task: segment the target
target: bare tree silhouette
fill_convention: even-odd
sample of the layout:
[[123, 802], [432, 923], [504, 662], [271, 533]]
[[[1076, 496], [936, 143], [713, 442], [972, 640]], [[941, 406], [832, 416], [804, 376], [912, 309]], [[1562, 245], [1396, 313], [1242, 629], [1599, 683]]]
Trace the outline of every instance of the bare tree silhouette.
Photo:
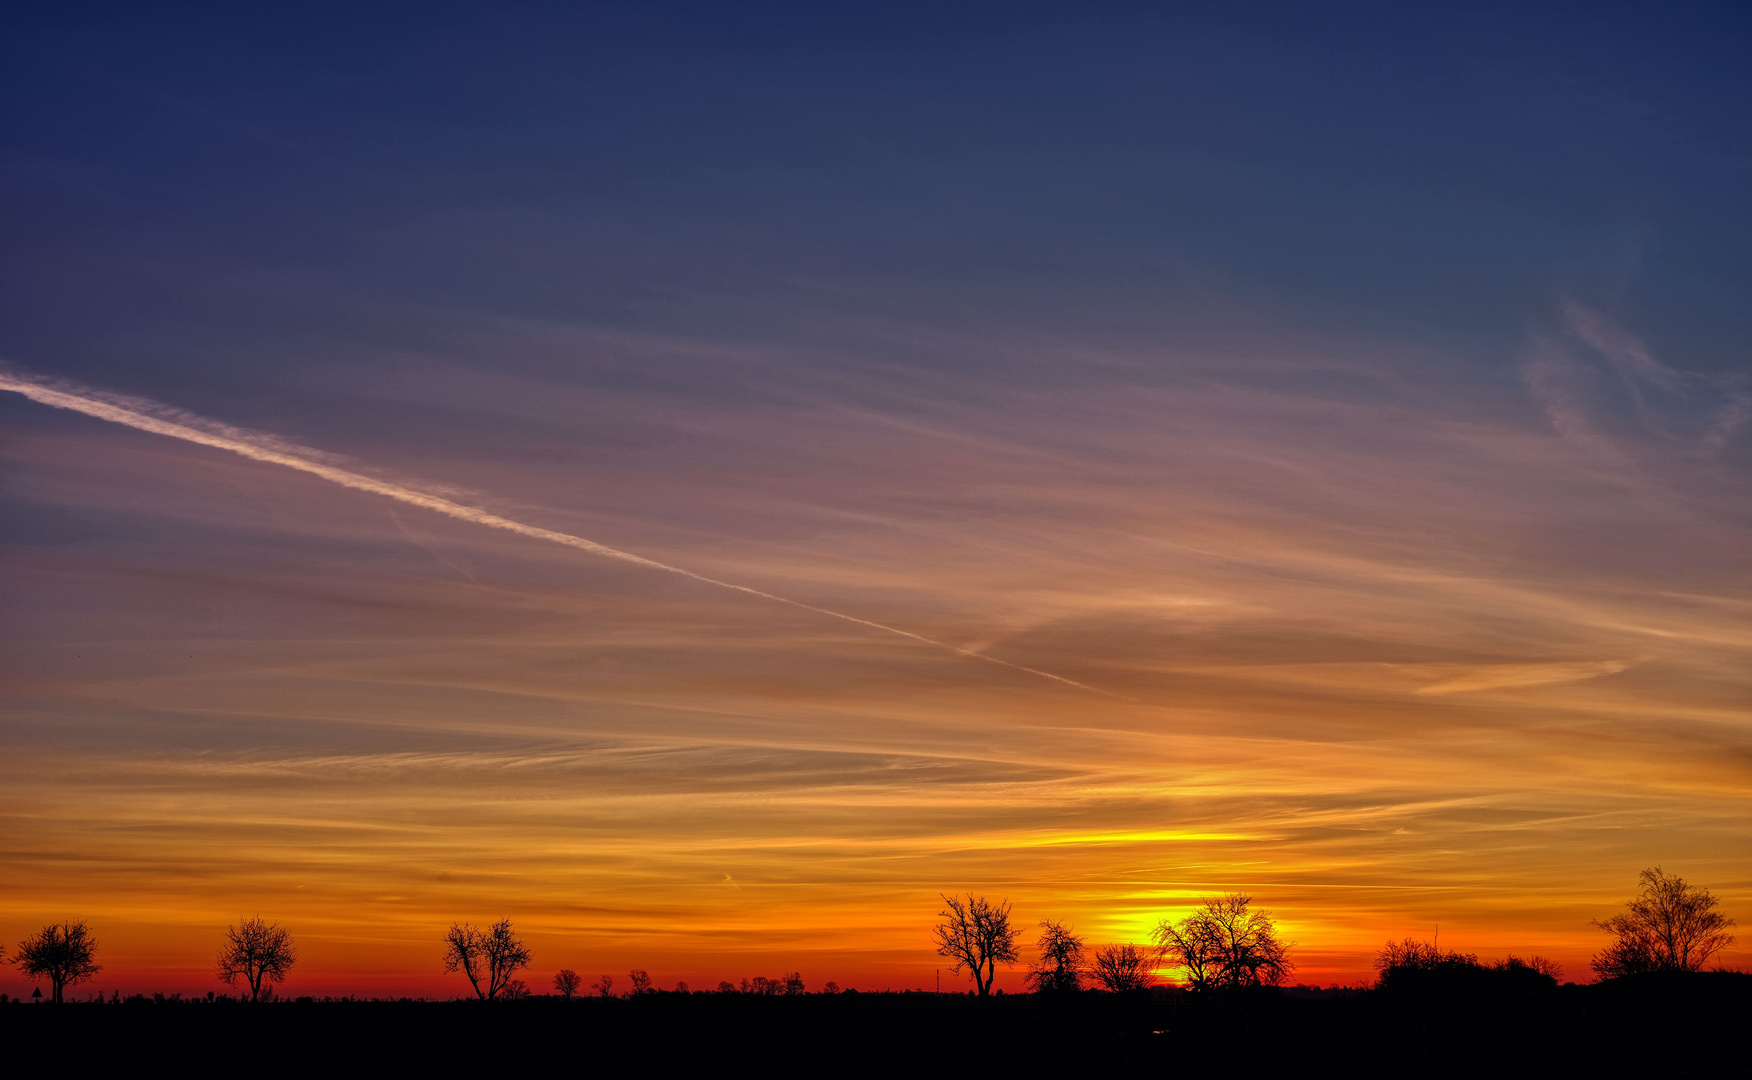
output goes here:
[[[462, 971], [470, 981], [479, 999], [494, 1000], [506, 989], [515, 972], [528, 965], [532, 958], [530, 952], [515, 935], [508, 919], [502, 919], [483, 932], [468, 924], [453, 924], [446, 936], [445, 970], [449, 972]], [[481, 986], [483, 976], [486, 980], [486, 987]]]
[[592, 984], [591, 988], [597, 991], [598, 996], [606, 998], [615, 996], [613, 992], [613, 986], [614, 980], [611, 975], [604, 974], [601, 978], [599, 982]]
[[252, 1003], [260, 1000], [263, 983], [276, 984], [283, 982], [289, 970], [296, 960], [296, 952], [289, 932], [275, 923], [268, 923], [259, 914], [234, 926], [227, 926], [225, 943], [217, 956], [217, 977], [230, 986], [247, 985]]
[[632, 995], [643, 995], [653, 993], [652, 981], [647, 971], [643, 969], [632, 969], [629, 973], [629, 978], [632, 984]]
[[975, 979], [978, 996], [989, 996], [997, 964], [1012, 965], [1019, 959], [1014, 932], [1009, 920], [1011, 906], [1007, 900], [992, 905], [983, 897], [969, 895], [965, 901], [953, 895], [942, 896], [947, 909], [938, 914], [943, 921], [933, 929], [938, 954], [952, 960], [951, 973], [957, 973], [965, 966]]
[[553, 985], [554, 990], [561, 995], [563, 999], [569, 1001], [577, 994], [582, 984], [581, 977], [574, 971], [570, 969], [562, 969], [554, 976]]
[[1215, 975], [1220, 965], [1220, 957], [1214, 925], [1195, 916], [1184, 920], [1177, 926], [1165, 919], [1151, 932], [1160, 954], [1166, 960], [1182, 969], [1188, 987], [1194, 990], [1205, 990], [1213, 987]]
[[785, 976], [783, 982], [783, 993], [788, 996], [802, 995], [805, 991], [805, 984], [800, 972], [793, 971]]
[[1040, 958], [1026, 976], [1026, 984], [1036, 993], [1075, 992], [1082, 988], [1082, 976], [1085, 960], [1085, 948], [1083, 940], [1060, 922], [1045, 920], [1040, 923], [1041, 931], [1036, 943]]
[[1106, 990], [1117, 994], [1148, 989], [1154, 982], [1154, 973], [1160, 954], [1158, 950], [1141, 948], [1133, 943], [1106, 946], [1097, 951], [1091, 969], [1091, 976]]
[[97, 940], [91, 936], [87, 922], [81, 921], [47, 925], [37, 934], [20, 942], [12, 961], [27, 977], [49, 979], [52, 987], [51, 1002], [58, 1004], [63, 1002], [65, 987], [87, 980], [101, 970], [101, 966], [93, 962]]
[[1591, 968], [1604, 978], [1649, 972], [1700, 970], [1705, 962], [1736, 939], [1727, 930], [1735, 921], [1714, 910], [1718, 901], [1708, 890], [1688, 885], [1682, 877], [1665, 875], [1659, 866], [1641, 871], [1639, 896], [1626, 904], [1626, 910], [1594, 924], [1616, 939], [1592, 959]]
[[1280, 984], [1295, 965], [1286, 957], [1289, 944], [1278, 939], [1270, 913], [1251, 909], [1252, 897], [1237, 892], [1214, 899], [1207, 899], [1196, 913], [1174, 926], [1165, 920], [1152, 933], [1164, 956], [1184, 971], [1189, 985], [1196, 990]]

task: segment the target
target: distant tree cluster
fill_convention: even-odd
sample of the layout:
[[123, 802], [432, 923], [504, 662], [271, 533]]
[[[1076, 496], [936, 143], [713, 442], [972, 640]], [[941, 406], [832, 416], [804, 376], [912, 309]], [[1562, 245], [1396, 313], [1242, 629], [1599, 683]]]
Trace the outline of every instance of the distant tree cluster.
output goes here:
[[[1656, 867], [1642, 871], [1638, 896], [1626, 904], [1624, 911], [1594, 923], [1614, 940], [1591, 960], [1591, 969], [1602, 978], [1702, 970], [1707, 961], [1736, 939], [1726, 930], [1735, 923], [1715, 910], [1718, 900], [1710, 893]], [[1472, 954], [1439, 950], [1435, 944], [1407, 939], [1386, 944], [1376, 959], [1379, 989], [1408, 993], [1460, 993], [1485, 990], [1527, 993], [1553, 989], [1563, 973], [1558, 965], [1537, 955], [1525, 959], [1513, 955], [1488, 965]]]
[[1555, 988], [1562, 973], [1560, 966], [1539, 956], [1523, 958], [1512, 955], [1493, 964], [1482, 963], [1475, 954], [1439, 950], [1436, 945], [1407, 938], [1400, 942], [1389, 942], [1376, 957], [1377, 988], [1397, 993], [1414, 994], [1438, 994], [1482, 992], [1534, 993]]
[[779, 978], [769, 978], [758, 976], [751, 978], [744, 978], [736, 989], [738, 993], [760, 996], [795, 996], [805, 992], [805, 984], [799, 972], [791, 972]]
[[[1251, 907], [1253, 897], [1238, 893], [1206, 900], [1196, 913], [1176, 925], [1165, 920], [1153, 931], [1154, 945], [1114, 944], [1090, 951], [1084, 940], [1062, 922], [1043, 920], [1036, 942], [1038, 958], [1025, 976], [1025, 984], [1036, 993], [1073, 993], [1090, 984], [1117, 994], [1147, 989], [1156, 982], [1156, 971], [1166, 962], [1184, 970], [1190, 987], [1199, 990], [1279, 984], [1293, 967], [1270, 913]], [[989, 995], [997, 964], [1011, 965], [1019, 959], [1008, 900], [995, 903], [970, 895], [965, 898], [944, 895], [945, 908], [934, 931], [938, 954], [952, 960], [951, 972], [970, 971], [979, 997]]]
[[[1177, 922], [1162, 920], [1151, 934], [1151, 945], [1119, 944], [1093, 949], [1063, 921], [1042, 920], [1035, 942], [1037, 958], [1025, 975], [1025, 985], [1035, 993], [1069, 993], [1092, 987], [1120, 993], [1149, 988], [1162, 967], [1175, 969], [1193, 992], [1281, 986], [1296, 966], [1270, 912], [1256, 907], [1250, 894], [1232, 893], [1204, 900], [1191, 915]], [[1656, 867], [1641, 873], [1639, 894], [1623, 911], [1595, 924], [1615, 940], [1591, 961], [1594, 972], [1602, 978], [1648, 973], [1697, 971], [1735, 940], [1714, 896]], [[1555, 987], [1562, 968], [1546, 958], [1510, 956], [1494, 963], [1481, 962], [1475, 954], [1439, 951], [1434, 944], [1409, 939], [1388, 943], [1377, 957], [1378, 987], [1397, 992], [1534, 992]], [[970, 972], [978, 996], [989, 995], [997, 966], [1015, 964], [1019, 953], [1009, 902], [969, 896], [943, 896], [945, 906], [933, 931], [938, 953], [951, 961], [951, 973]]]
[[[532, 995], [526, 983], [514, 975], [531, 963], [532, 953], [516, 934], [509, 919], [503, 919], [482, 932], [469, 924], [454, 924], [446, 934], [445, 971], [464, 973], [479, 1000], [513, 1000]], [[727, 981], [719, 982], [718, 993], [760, 996], [796, 996], [807, 992], [802, 973], [794, 971], [777, 978], [758, 976], [742, 979], [740, 986]], [[584, 980], [574, 969], [562, 968], [552, 977], [553, 992], [564, 1001], [583, 996]], [[628, 997], [641, 997], [660, 993], [647, 969], [636, 968], [627, 972]], [[587, 988], [600, 998], [620, 997], [614, 975], [604, 974]], [[678, 982], [672, 993], [686, 994], [691, 992], [686, 981]], [[823, 988], [825, 993], [839, 993], [839, 987], [831, 981]]]

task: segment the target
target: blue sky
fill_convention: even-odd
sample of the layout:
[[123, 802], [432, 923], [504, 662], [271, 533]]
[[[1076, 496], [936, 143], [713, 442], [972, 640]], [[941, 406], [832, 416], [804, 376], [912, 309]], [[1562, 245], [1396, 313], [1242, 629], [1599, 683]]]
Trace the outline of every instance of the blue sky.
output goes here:
[[[1221, 303], [1291, 326], [1458, 343], [1496, 365], [1564, 299], [1607, 307], [1689, 367], [1719, 371], [1744, 364], [1748, 156], [1744, 8], [1475, 7], [1463, 12], [1249, 7], [1077, 10], [994, 5], [947, 15], [930, 7], [839, 19], [799, 7], [604, 6], [288, 10], [263, 16], [214, 8], [15, 11], [7, 38], [6, 354], [71, 374], [120, 378], [149, 354], [155, 376], [268, 382], [313, 346], [421, 349], [420, 313], [431, 310], [521, 316], [770, 342], [845, 342], [859, 320], [1107, 336], [1224, 333]], [[941, 366], [957, 360], [900, 353], [863, 360]]]

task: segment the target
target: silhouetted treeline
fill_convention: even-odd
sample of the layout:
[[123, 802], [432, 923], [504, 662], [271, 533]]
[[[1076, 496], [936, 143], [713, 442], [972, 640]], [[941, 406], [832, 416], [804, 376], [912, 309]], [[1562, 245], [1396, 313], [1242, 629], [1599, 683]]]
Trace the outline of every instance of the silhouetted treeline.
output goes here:
[[[1128, 942], [1092, 947], [1064, 921], [1042, 920], [1034, 946], [1038, 956], [1024, 982], [1036, 996], [1072, 997], [1096, 989], [1130, 996], [1161, 988], [1157, 974], [1165, 965], [1179, 974], [1185, 989], [1202, 995], [1241, 995], [1279, 987], [1297, 967], [1271, 913], [1254, 905], [1252, 895], [1231, 893], [1203, 900], [1189, 917], [1159, 921], [1147, 946]], [[1641, 872], [1639, 893], [1618, 913], [1593, 924], [1613, 939], [1590, 963], [1596, 974], [1611, 979], [1694, 974], [1735, 940], [1714, 895], [1656, 867]], [[1477, 956], [1409, 939], [1388, 943], [1376, 959], [1378, 993], [1389, 996], [1528, 996], [1556, 992], [1562, 969], [1539, 956], [1483, 962]], [[993, 997], [998, 968], [1018, 965], [1023, 951], [1010, 902], [969, 895], [945, 895], [933, 933], [938, 955], [950, 961], [950, 974], [968, 973], [978, 999]], [[442, 967], [465, 977], [477, 1001], [524, 1001], [539, 996], [518, 973], [531, 967], [535, 955], [504, 917], [483, 930], [468, 923], [453, 923], [443, 938]], [[271, 1001], [298, 958], [290, 931], [257, 915], [226, 928], [215, 977], [257, 1002]], [[51, 1003], [62, 1004], [69, 988], [92, 979], [103, 969], [96, 961], [97, 941], [87, 922], [67, 920], [25, 938], [7, 960], [28, 977], [49, 981]], [[655, 995], [796, 998], [808, 994], [801, 972], [719, 981], [716, 991], [695, 993], [683, 981], [664, 991], [642, 967], [628, 970], [625, 996], [637, 999]], [[551, 978], [555, 997], [562, 1002], [623, 997], [612, 974], [605, 974], [584, 993], [583, 977], [564, 967]], [[822, 995], [836, 997], [840, 988], [828, 981]], [[230, 1000], [209, 991], [209, 1004]]]
[[1735, 1034], [1752, 1008], [1752, 975], [1697, 972], [1630, 976], [1588, 985], [1564, 985], [1545, 995], [1428, 997], [1373, 990], [1320, 997], [1266, 986], [1210, 994], [1160, 988], [1146, 993], [1000, 994], [871, 993], [735, 994], [659, 992], [610, 998], [541, 996], [498, 1007], [471, 1000], [426, 1003], [293, 1000], [267, 1008], [199, 999], [130, 999], [115, 1008], [0, 1006], [0, 1037], [13, 1049], [46, 1042], [79, 1047], [81, 1066], [136, 1067], [141, 1060], [185, 1061], [195, 1047], [204, 1060], [246, 1060], [271, 1045], [278, 1070], [346, 1066], [407, 1072], [412, 1067], [504, 1066], [509, 1051], [520, 1060], [575, 1061], [586, 1047], [590, 1066], [638, 1073], [787, 1067], [819, 1072], [1006, 1070], [1015, 1075], [1098, 1075], [1135, 1070], [1162, 1075], [1332, 1071], [1367, 1075], [1538, 1074], [1744, 1075], [1743, 1050]]

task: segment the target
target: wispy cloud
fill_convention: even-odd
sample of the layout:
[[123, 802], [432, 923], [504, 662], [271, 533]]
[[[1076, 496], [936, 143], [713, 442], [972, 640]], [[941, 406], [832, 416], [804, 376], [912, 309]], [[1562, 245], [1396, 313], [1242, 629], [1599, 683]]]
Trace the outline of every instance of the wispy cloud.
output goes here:
[[52, 407], [74, 411], [128, 427], [235, 453], [253, 460], [295, 469], [347, 488], [378, 495], [462, 521], [576, 549], [794, 607], [905, 638], [965, 656], [1106, 696], [1121, 696], [1049, 672], [1005, 661], [987, 654], [932, 639], [916, 633], [693, 572], [568, 534], [519, 522], [409, 485], [378, 479], [336, 464], [333, 456], [319, 454], [274, 437], [229, 426], [153, 402], [87, 391], [82, 388], [0, 372], [0, 388]]
[[1632, 666], [1628, 660], [1597, 661], [1536, 664], [1498, 664], [1455, 672], [1417, 689], [1417, 693], [1427, 695], [1451, 694], [1574, 682], [1619, 673]]
[[[1677, 367], [1659, 360], [1646, 343], [1603, 312], [1573, 301], [1562, 308], [1563, 324], [1569, 335], [1582, 344], [1616, 376], [1644, 431], [1676, 441], [1693, 443], [1704, 456], [1719, 454], [1752, 417], [1752, 382], [1742, 373], [1707, 374]], [[1566, 350], [1548, 340], [1537, 347], [1525, 366], [1528, 383], [1545, 404], [1554, 426], [1566, 435], [1585, 439], [1598, 437], [1587, 421], [1583, 398], [1589, 369]]]

